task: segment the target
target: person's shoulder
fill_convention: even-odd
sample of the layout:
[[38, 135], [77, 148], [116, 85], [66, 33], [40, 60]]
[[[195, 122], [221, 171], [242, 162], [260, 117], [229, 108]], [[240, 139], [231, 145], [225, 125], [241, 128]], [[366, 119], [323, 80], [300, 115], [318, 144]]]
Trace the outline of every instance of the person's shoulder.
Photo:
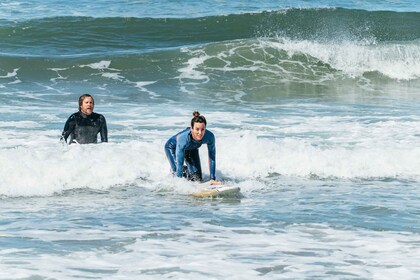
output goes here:
[[178, 141], [182, 141], [187, 142], [189, 138], [189, 135], [190, 131], [187, 127], [187, 129], [185, 129], [178, 133], [177, 138]]
[[206, 133], [210, 133], [208, 134], [214, 137], [214, 133], [211, 131], [207, 129], [206, 128]]
[[210, 139], [214, 139], [215, 137], [214, 133], [212, 131], [208, 130], [206, 130], [205, 136], [206, 136]]
[[204, 142], [202, 143], [209, 144], [214, 144], [215, 142], [215, 136], [210, 130], [206, 130], [206, 132], [204, 136], [202, 141]]
[[104, 115], [94, 112], [92, 112], [92, 117], [94, 118], [105, 119]]
[[68, 119], [74, 119], [80, 115], [79, 112], [75, 112], [71, 114]]
[[178, 136], [181, 137], [185, 137], [189, 136], [190, 130], [191, 129], [187, 128], [185, 129], [180, 132], [179, 132]]

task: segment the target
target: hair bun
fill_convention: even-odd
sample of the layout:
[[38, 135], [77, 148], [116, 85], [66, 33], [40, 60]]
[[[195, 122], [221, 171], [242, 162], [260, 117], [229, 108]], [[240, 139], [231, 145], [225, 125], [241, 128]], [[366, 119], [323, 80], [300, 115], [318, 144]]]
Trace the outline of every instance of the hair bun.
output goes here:
[[194, 117], [199, 117], [200, 115], [201, 114], [197, 111], [194, 111], [193, 114]]

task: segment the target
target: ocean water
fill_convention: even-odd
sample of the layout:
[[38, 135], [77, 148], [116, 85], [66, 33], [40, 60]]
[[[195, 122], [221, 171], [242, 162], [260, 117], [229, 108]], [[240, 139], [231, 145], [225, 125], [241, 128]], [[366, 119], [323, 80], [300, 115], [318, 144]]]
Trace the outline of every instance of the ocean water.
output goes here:
[[[415, 1], [168, 1], [6, 0], [0, 2], [0, 279], [418, 279], [420, 258], [420, 4]], [[218, 179], [241, 188], [240, 197], [195, 199], [189, 194], [203, 187], [171, 176], [162, 146], [169, 137], [186, 127], [196, 109], [206, 116], [209, 130], [216, 134]], [[58, 141], [66, 119], [77, 110], [77, 98], [85, 92], [95, 97], [95, 111], [107, 117], [110, 143], [94, 145], [65, 145]], [[200, 151], [203, 167], [208, 165], [205, 145]], [[210, 176], [206, 167], [204, 177]]]

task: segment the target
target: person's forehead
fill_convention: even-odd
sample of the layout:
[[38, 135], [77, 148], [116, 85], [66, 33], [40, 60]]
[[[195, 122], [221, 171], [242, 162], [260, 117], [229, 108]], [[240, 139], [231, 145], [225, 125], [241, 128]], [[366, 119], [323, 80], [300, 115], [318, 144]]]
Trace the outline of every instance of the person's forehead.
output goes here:
[[203, 127], [206, 125], [203, 123], [195, 122], [195, 127]]

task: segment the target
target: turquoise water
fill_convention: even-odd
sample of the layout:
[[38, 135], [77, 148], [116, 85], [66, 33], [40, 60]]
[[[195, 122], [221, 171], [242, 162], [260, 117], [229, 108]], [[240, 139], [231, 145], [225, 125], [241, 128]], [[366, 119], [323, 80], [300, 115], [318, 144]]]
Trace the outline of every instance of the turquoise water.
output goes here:
[[[257, 4], [249, 1], [58, 1], [2, 1], [0, 9], [0, 279], [168, 279], [396, 279], [416, 279], [420, 272], [419, 216], [420, 150], [420, 6], [412, 1], [261, 1]], [[162, 146], [168, 138], [188, 125], [195, 109], [205, 115], [217, 139], [217, 178], [241, 188], [241, 197], [210, 199], [197, 199], [188, 195], [201, 187], [170, 176]], [[66, 146], [58, 142], [66, 118], [77, 109], [77, 97], [87, 91], [95, 97], [95, 111], [106, 115], [109, 131], [109, 144]], [[207, 166], [206, 147], [201, 151], [202, 165]]]

